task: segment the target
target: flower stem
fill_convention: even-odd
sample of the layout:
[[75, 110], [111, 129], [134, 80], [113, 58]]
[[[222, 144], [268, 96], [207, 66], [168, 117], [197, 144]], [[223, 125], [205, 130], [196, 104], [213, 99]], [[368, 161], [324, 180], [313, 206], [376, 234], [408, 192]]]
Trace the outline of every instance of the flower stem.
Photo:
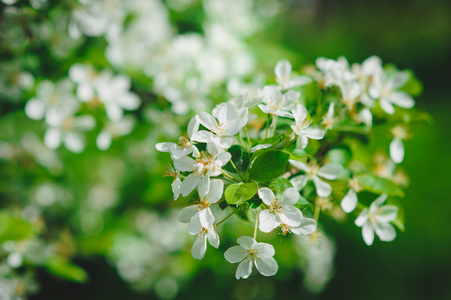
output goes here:
[[278, 117], [277, 115], [273, 115], [273, 118], [271, 126], [273, 127], [272, 130], [272, 138], [275, 134], [275, 133], [277, 122]]
[[238, 138], [241, 144], [244, 149], [248, 150], [246, 145], [245, 144], [243, 139], [242, 138], [241, 133], [239, 133]]
[[231, 159], [230, 162], [235, 170], [236, 170], [237, 173], [243, 182], [245, 181], [241, 174], [238, 170], [236, 166], [235, 165]]
[[249, 145], [249, 150], [252, 146], [252, 143], [251, 143], [247, 128], [248, 127], [244, 127], [244, 130], [246, 135], [247, 141]]
[[258, 208], [257, 206], [256, 213], [256, 217], [254, 231], [254, 235], [253, 237], [255, 241], [257, 236], [258, 222]]
[[233, 215], [238, 212], [239, 209], [235, 209], [233, 212], [228, 215], [222, 220], [216, 224], [213, 225], [216, 226], [217, 226], [223, 223], [224, 222]]
[[318, 225], [318, 221], [320, 213], [320, 207], [319, 205], [315, 205], [314, 215], [314, 219]]
[[267, 121], [265, 136], [265, 139], [268, 138], [268, 131], [270, 123], [270, 114], [268, 114]]
[[222, 174], [228, 178], [235, 181], [237, 180], [234, 178], [224, 170], [222, 170]]

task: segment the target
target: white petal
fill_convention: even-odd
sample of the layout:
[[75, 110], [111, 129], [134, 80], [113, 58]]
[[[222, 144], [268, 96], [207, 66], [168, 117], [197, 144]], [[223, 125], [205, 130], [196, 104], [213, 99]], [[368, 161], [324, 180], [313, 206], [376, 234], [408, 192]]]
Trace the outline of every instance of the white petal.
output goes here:
[[314, 176], [313, 179], [314, 184], [315, 184], [317, 195], [320, 197], [327, 197], [331, 194], [332, 190], [332, 188], [330, 184], [323, 181], [316, 176]]
[[305, 187], [309, 179], [307, 175], [298, 175], [300, 176], [296, 176], [291, 179], [290, 182], [297, 191], [298, 189], [298, 191]]
[[311, 128], [307, 128], [303, 130], [305, 136], [306, 136], [309, 138], [318, 140], [323, 138], [324, 136], [324, 131], [323, 131], [319, 129]]
[[67, 134], [63, 135], [64, 144], [68, 150], [69, 150], [75, 153], [79, 153], [82, 152], [85, 146], [85, 142], [84, 138], [80, 133], [72, 132], [68, 132]]
[[81, 131], [85, 131], [90, 130], [94, 128], [96, 124], [95, 118], [89, 115], [80, 115], [82, 116], [75, 117], [73, 120], [73, 124], [74, 128]]
[[415, 104], [415, 102], [413, 98], [408, 94], [404, 92], [394, 92], [390, 94], [386, 97], [390, 100], [389, 101], [396, 105], [400, 107], [407, 108], [412, 108]]
[[378, 211], [378, 213], [375, 218], [378, 223], [388, 223], [396, 219], [398, 214], [398, 207], [397, 207], [393, 205], [383, 205]]
[[284, 85], [286, 89], [291, 88], [297, 86], [303, 86], [308, 84], [312, 82], [312, 80], [310, 77], [304, 76], [298, 76], [296, 77], [295, 77], [290, 80]]
[[188, 226], [188, 232], [193, 235], [197, 234], [201, 232], [203, 228], [202, 224], [201, 226], [200, 218], [199, 214], [195, 214], [191, 219]]
[[248, 236], [242, 236], [238, 238], [237, 241], [239, 245], [248, 250], [249, 250], [253, 249], [256, 243], [256, 241], [252, 238]]
[[91, 101], [94, 97], [95, 96], [93, 88], [88, 84], [81, 84], [77, 87], [76, 92], [76, 94], [79, 99], [83, 102], [87, 102]]
[[61, 130], [57, 128], [48, 128], [44, 136], [44, 143], [47, 147], [51, 149], [55, 149], [59, 147], [61, 143]]
[[401, 139], [397, 138], [394, 138], [390, 144], [390, 156], [395, 163], [400, 164], [404, 159], [405, 154], [405, 150], [404, 145]]
[[365, 243], [369, 246], [370, 246], [373, 244], [374, 240], [374, 231], [370, 224], [367, 224], [363, 226], [362, 231], [362, 236], [364, 240]]
[[189, 122], [187, 128], [187, 133], [190, 138], [192, 138], [192, 136], [198, 132], [199, 126], [199, 122], [198, 122], [196, 117], [193, 117]]
[[359, 227], [363, 227], [366, 223], [367, 224], [369, 216], [368, 215], [368, 210], [366, 207], [365, 209], [361, 211], [361, 212], [355, 221], [355, 225]]
[[279, 199], [278, 201], [279, 205], [284, 206], [289, 205], [293, 205], [299, 200], [300, 196], [299, 192], [294, 187], [290, 187], [285, 190], [282, 195]]
[[180, 190], [181, 184], [182, 183], [179, 177], [177, 177], [173, 182], [171, 185], [174, 196], [174, 201], [175, 199], [176, 201], [180, 194]]
[[255, 250], [263, 257], [272, 257], [275, 255], [275, 251], [274, 247], [270, 244], [266, 243], [257, 243], [255, 246]]
[[282, 80], [290, 76], [292, 71], [292, 67], [289, 61], [285, 59], [283, 59], [278, 62], [275, 67], [274, 72], [278, 80], [282, 79]]
[[298, 169], [305, 171], [303, 172], [308, 172], [310, 169], [305, 163], [298, 161], [290, 159], [289, 162], [292, 165]]
[[276, 274], [278, 269], [278, 267], [277, 263], [274, 258], [270, 257], [268, 258], [256, 259], [255, 264], [257, 269], [262, 275], [267, 276], [272, 276]]
[[203, 177], [200, 181], [198, 185], [199, 196], [204, 197], [208, 194], [210, 187], [210, 177], [208, 176], [203, 176]]
[[171, 142], [163, 142], [161, 143], [157, 143], [155, 146], [158, 151], [163, 152], [168, 152], [172, 153], [175, 149], [177, 145], [175, 143]]
[[301, 104], [298, 104], [292, 111], [292, 113], [296, 121], [296, 123], [304, 121], [307, 116], [307, 110], [305, 106]]
[[224, 254], [226, 260], [231, 263], [234, 263], [242, 261], [247, 255], [247, 250], [240, 246], [232, 246], [234, 247], [229, 248]]
[[139, 98], [136, 94], [129, 92], [118, 97], [118, 103], [121, 108], [128, 110], [136, 110], [139, 106], [141, 102]]
[[223, 194], [224, 186], [224, 184], [222, 180], [218, 179], [215, 179], [211, 181], [209, 191], [207, 197], [208, 201], [212, 204], [213, 204], [220, 200]]
[[358, 200], [357, 195], [357, 194], [353, 189], [349, 189], [348, 193], [345, 196], [342, 200], [341, 202], [341, 206], [344, 212], [349, 213], [353, 211], [356, 208]]
[[299, 135], [297, 140], [296, 147], [300, 149], [304, 149], [306, 148], [308, 144], [308, 140], [307, 136], [303, 135]]
[[195, 188], [198, 184], [200, 180], [200, 176], [194, 173], [192, 173], [183, 180], [182, 185], [181, 183], [180, 191], [183, 196], [186, 196], [190, 194]]
[[180, 213], [178, 219], [179, 221], [185, 223], [189, 223], [194, 215], [198, 212], [198, 205], [190, 205], [192, 206], [185, 207]]
[[260, 231], [265, 232], [267, 233], [272, 231], [273, 229], [277, 227], [275, 216], [269, 209], [268, 209], [261, 211], [259, 215], [259, 227]]
[[109, 120], [113, 122], [116, 122], [120, 120], [123, 116], [123, 110], [118, 105], [114, 104], [106, 104], [105, 107], [105, 111]]
[[393, 106], [390, 101], [386, 98], [381, 98], [379, 104], [380, 102], [380, 107], [388, 114], [392, 114], [396, 111], [395, 110]]
[[217, 123], [216, 119], [212, 116], [209, 114], [205, 112], [202, 112], [196, 116], [198, 122], [210, 130], [213, 130], [215, 127]]
[[302, 217], [302, 213], [298, 208], [291, 206], [283, 206], [284, 212], [279, 214], [280, 219], [281, 221], [289, 226], [294, 227], [299, 226], [301, 223]]
[[315, 220], [311, 218], [304, 218], [306, 217], [302, 218], [301, 225], [298, 227], [292, 228], [291, 231], [296, 234], [299, 235], [308, 235], [312, 233], [316, 230], [317, 226], [317, 224]]
[[396, 237], [396, 231], [392, 225], [388, 223], [389, 224], [377, 224], [376, 229], [376, 233], [382, 242], [383, 241], [388, 242], [393, 241]]
[[106, 150], [110, 148], [112, 141], [112, 136], [109, 132], [102, 130], [99, 134], [96, 139], [96, 145], [99, 150]]
[[322, 177], [326, 179], [333, 180], [337, 178], [343, 170], [343, 166], [339, 164], [335, 163], [330, 163], [326, 164], [320, 168], [317, 174]]
[[219, 154], [218, 155], [216, 158], [216, 162], [217, 162], [221, 163], [218, 165], [222, 166], [226, 165], [230, 160], [231, 158], [231, 154], [228, 152], [224, 152]]
[[242, 278], [245, 279], [249, 277], [252, 272], [252, 262], [248, 260], [243, 260], [238, 266], [236, 273], [236, 278], [238, 279]]
[[[174, 166], [177, 171], [180, 171], [184, 172], [189, 171], [193, 171], [193, 167], [196, 163], [196, 161], [189, 157], [185, 156], [178, 159], [174, 159]], [[160, 151], [165, 151], [163, 150], [168, 149], [163, 145], [162, 146]], [[167, 143], [159, 143], [161, 144], [157, 144], [157, 145], [165, 144]], [[171, 149], [171, 147], [168, 148]]]
[[271, 203], [274, 199], [275, 201], [275, 196], [273, 192], [268, 188], [265, 187], [263, 188], [258, 189], [258, 194], [261, 200], [267, 205], [271, 205]]
[[207, 241], [205, 233], [194, 237], [194, 240], [193, 245], [191, 251], [193, 258], [200, 260], [203, 258], [206, 252], [207, 245], [206, 243]]
[[211, 228], [213, 225], [215, 218], [212, 213], [210, 208], [206, 208], [199, 211], [199, 217], [201, 225], [206, 228]]
[[41, 101], [34, 98], [32, 98], [26, 103], [25, 108], [25, 114], [31, 119], [35, 120], [39, 120], [43, 119], [45, 111], [46, 105]]
[[210, 244], [210, 245], [216, 248], [218, 248], [220, 243], [219, 236], [215, 231], [213, 228], [211, 228], [207, 230], [208, 240]]

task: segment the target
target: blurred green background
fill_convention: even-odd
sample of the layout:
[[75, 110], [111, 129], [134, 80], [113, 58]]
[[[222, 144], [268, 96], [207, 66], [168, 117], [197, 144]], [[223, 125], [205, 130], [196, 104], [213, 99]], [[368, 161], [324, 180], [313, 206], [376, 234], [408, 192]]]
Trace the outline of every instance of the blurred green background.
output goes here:
[[[302, 274], [296, 271], [282, 272], [273, 278], [254, 277], [246, 281], [238, 281], [232, 276], [217, 276], [206, 269], [201, 269], [193, 281], [182, 286], [177, 299], [407, 299], [451, 299], [451, 287], [448, 282], [451, 277], [451, 199], [450, 195], [451, 145], [451, 101], [448, 90], [451, 80], [451, 1], [392, 1], [306, 0], [301, 1], [282, 1], [282, 12], [272, 27], [249, 41], [260, 61], [267, 69], [271, 69], [276, 61], [285, 57], [291, 59], [294, 66], [313, 62], [319, 55], [334, 59], [343, 54], [351, 62], [360, 62], [372, 55], [379, 55], [385, 63], [395, 63], [400, 69], [411, 68], [424, 85], [424, 92], [417, 100], [417, 107], [430, 113], [435, 121], [431, 124], [423, 123], [411, 128], [414, 138], [406, 142], [406, 157], [403, 165], [410, 178], [410, 184], [403, 202], [406, 216], [406, 233], [400, 233], [393, 243], [377, 242], [369, 248], [361, 241], [361, 232], [350, 222], [340, 224], [323, 217], [328, 232], [335, 238], [337, 248], [334, 276], [321, 294], [311, 294], [301, 286]], [[76, 284], [56, 279], [43, 271], [37, 271], [42, 285], [40, 293], [30, 298], [35, 300], [66, 299], [156, 299], [153, 292], [137, 293], [119, 278], [115, 269], [101, 258], [84, 259], [80, 258], [75, 261], [89, 272], [91, 278], [87, 284]], [[277, 49], [281, 57], [267, 56], [273, 52], [274, 42], [283, 45], [283, 49]]]

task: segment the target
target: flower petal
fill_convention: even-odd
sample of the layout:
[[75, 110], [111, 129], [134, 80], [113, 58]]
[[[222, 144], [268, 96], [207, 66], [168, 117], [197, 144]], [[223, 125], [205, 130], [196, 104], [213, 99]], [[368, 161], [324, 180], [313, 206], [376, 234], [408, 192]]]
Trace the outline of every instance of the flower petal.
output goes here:
[[397, 207], [393, 205], [383, 205], [378, 211], [378, 213], [375, 218], [378, 223], [388, 223], [396, 219], [398, 214], [398, 207]]
[[304, 171], [304, 172], [308, 172], [310, 169], [305, 163], [298, 161], [290, 159], [289, 162], [292, 165], [298, 169]]
[[198, 185], [198, 191], [200, 196], [205, 198], [208, 193], [210, 188], [210, 177], [208, 176], [203, 176]]
[[319, 178], [320, 177], [315, 176], [313, 178], [314, 185], [315, 184], [317, 195], [320, 197], [327, 197], [331, 194], [332, 190], [332, 188], [330, 184], [323, 181]]
[[282, 195], [279, 199], [278, 201], [279, 205], [284, 206], [289, 205], [293, 205], [299, 200], [300, 196], [299, 192], [294, 187], [290, 187], [285, 190]]
[[291, 179], [290, 178], [290, 182], [296, 190], [300, 191], [301, 189], [305, 187], [309, 179], [310, 178], [306, 175], [298, 175], [300, 176], [296, 176]]
[[267, 276], [272, 276], [276, 274], [278, 269], [278, 267], [277, 263], [273, 257], [263, 257], [260, 259], [255, 260], [255, 264], [257, 269], [262, 275]]
[[254, 248], [261, 256], [266, 257], [272, 257], [275, 255], [275, 251], [274, 247], [270, 244], [266, 243], [257, 243]]
[[252, 262], [248, 260], [243, 260], [238, 266], [236, 273], [236, 278], [238, 279], [242, 278], [245, 279], [249, 277], [252, 272]]
[[197, 213], [198, 209], [198, 205], [193, 205], [183, 208], [179, 215], [178, 220], [183, 223], [189, 223], [194, 215]]
[[306, 217], [302, 218], [301, 224], [299, 227], [295, 227], [291, 229], [292, 232], [298, 235], [308, 235], [312, 233], [316, 230], [317, 226], [317, 224], [315, 220], [311, 218], [307, 218]]
[[247, 250], [240, 246], [234, 246], [230, 248], [229, 248], [224, 254], [226, 260], [231, 263], [236, 263], [242, 261], [247, 255]]
[[384, 224], [377, 224], [376, 228], [376, 233], [381, 241], [389, 242], [394, 240], [396, 237], [396, 231], [392, 225], [388, 223]]
[[369, 216], [368, 215], [368, 211], [369, 211], [366, 207], [365, 209], [361, 211], [361, 212], [355, 221], [355, 225], [359, 227], [363, 227], [368, 221]]
[[279, 217], [281, 221], [289, 226], [294, 227], [298, 226], [301, 224], [302, 216], [302, 212], [297, 208], [293, 206], [283, 206], [284, 212], [279, 214]]
[[275, 196], [273, 192], [273, 191], [268, 188], [264, 187], [265, 188], [261, 188], [258, 190], [258, 194], [261, 200], [267, 205], [271, 205], [271, 203], [274, 199], [275, 201]]
[[213, 204], [219, 201], [221, 198], [223, 194], [224, 188], [224, 184], [222, 180], [218, 179], [213, 179], [215, 180], [211, 180], [210, 185], [209, 191], [207, 196], [207, 200], [212, 204]]
[[398, 164], [400, 164], [404, 159], [405, 154], [405, 150], [404, 145], [401, 139], [397, 138], [394, 138], [390, 144], [390, 156], [393, 161]]
[[343, 170], [343, 166], [337, 163], [330, 163], [323, 165], [319, 170], [317, 175], [329, 180], [333, 180], [337, 178]]
[[318, 140], [323, 138], [324, 136], [324, 131], [323, 131], [319, 129], [311, 128], [307, 128], [303, 130], [304, 135], [309, 138]]
[[180, 191], [183, 196], [186, 196], [190, 194], [195, 188], [198, 184], [200, 180], [200, 176], [194, 173], [193, 173], [189, 175], [183, 180], [183, 181], [180, 187]]
[[213, 225], [215, 218], [212, 213], [210, 208], [206, 208], [199, 211], [199, 216], [201, 225], [206, 228], [211, 228]]
[[261, 211], [259, 215], [259, 227], [260, 231], [265, 232], [267, 233], [272, 231], [273, 229], [277, 227], [275, 216], [269, 209], [268, 209]]
[[353, 189], [349, 189], [348, 193], [345, 196], [342, 200], [341, 202], [341, 206], [344, 212], [349, 213], [353, 211], [356, 208], [358, 200], [357, 195], [357, 194]]
[[200, 214], [195, 214], [191, 219], [188, 226], [188, 232], [193, 235], [200, 233], [202, 231], [203, 227], [201, 224], [200, 218]]
[[363, 226], [362, 231], [362, 236], [364, 240], [365, 243], [369, 246], [370, 246], [373, 244], [374, 240], [374, 231], [370, 224], [367, 224]]
[[210, 245], [216, 248], [218, 248], [220, 243], [219, 236], [213, 228], [211, 228], [207, 230], [208, 240], [210, 244]]
[[249, 250], [253, 249], [256, 243], [255, 239], [252, 238], [248, 236], [242, 236], [237, 239], [238, 244], [239, 244], [244, 248], [248, 250]]
[[207, 245], [206, 243], [207, 241], [206, 234], [202, 234], [198, 236], [193, 237], [195, 238], [194, 239], [193, 245], [191, 251], [193, 258], [200, 260], [203, 258], [206, 252]]
[[37, 120], [41, 120], [44, 116], [46, 106], [43, 101], [38, 100], [34, 98], [32, 98], [26, 103], [25, 108], [25, 113], [30, 119]]
[[112, 135], [108, 132], [104, 130], [102, 130], [99, 134], [96, 139], [96, 145], [98, 149], [104, 151], [109, 149], [111, 145], [112, 141]]

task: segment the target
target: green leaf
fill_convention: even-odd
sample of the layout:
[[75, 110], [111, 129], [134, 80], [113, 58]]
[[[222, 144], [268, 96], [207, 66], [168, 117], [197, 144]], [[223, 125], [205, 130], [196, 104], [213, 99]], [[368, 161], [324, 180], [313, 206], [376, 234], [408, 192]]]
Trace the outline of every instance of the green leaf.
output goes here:
[[405, 71], [409, 74], [409, 78], [407, 82], [400, 90], [404, 91], [413, 96], [416, 97], [421, 95], [423, 91], [423, 86], [422, 84], [410, 69]]
[[81, 268], [73, 264], [66, 259], [59, 257], [53, 257], [49, 259], [45, 265], [48, 271], [56, 276], [72, 281], [82, 283], [86, 281], [88, 277], [87, 273]]
[[17, 217], [10, 215], [3, 211], [0, 215], [0, 243], [10, 240], [21, 240], [30, 237], [33, 231], [32, 225], [25, 221]]
[[393, 221], [392, 222], [400, 231], [404, 232], [405, 230], [405, 216], [404, 209], [400, 201], [396, 198], [390, 198], [387, 202], [387, 204], [393, 205], [397, 207], [398, 207], [398, 213], [397, 218]]
[[271, 182], [269, 186], [270, 189], [281, 195], [282, 195], [285, 190], [290, 187], [294, 187], [293, 186], [288, 179], [281, 177], [279, 177]]
[[[239, 172], [246, 172], [248, 168], [250, 160], [250, 153], [243, 150], [241, 146], [237, 145], [234, 145], [227, 150], [230, 154], [231, 152], [232, 158], [231, 159], [237, 168]], [[232, 165], [230, 162], [223, 168], [227, 171], [236, 173], [235, 167], [234, 169]]]
[[338, 122], [334, 127], [333, 129], [337, 131], [344, 132], [348, 132], [360, 134], [365, 135], [369, 132], [370, 129], [365, 125], [363, 124], [358, 124], [351, 120], [346, 120], [344, 121]]
[[362, 187], [366, 190], [374, 193], [379, 194], [385, 193], [390, 196], [397, 196], [404, 197], [404, 193], [400, 187], [391, 181], [387, 179], [381, 178], [371, 174], [366, 174], [358, 177], [358, 181], [361, 187]]
[[258, 185], [254, 182], [249, 182], [251, 183], [238, 183], [230, 185], [225, 191], [225, 197], [228, 204], [239, 204], [246, 201], [250, 199], [256, 194], [258, 189]]
[[269, 149], [261, 153], [251, 162], [250, 171], [250, 179], [260, 182], [269, 182], [282, 175], [285, 170], [290, 154], [282, 151], [273, 149]]

